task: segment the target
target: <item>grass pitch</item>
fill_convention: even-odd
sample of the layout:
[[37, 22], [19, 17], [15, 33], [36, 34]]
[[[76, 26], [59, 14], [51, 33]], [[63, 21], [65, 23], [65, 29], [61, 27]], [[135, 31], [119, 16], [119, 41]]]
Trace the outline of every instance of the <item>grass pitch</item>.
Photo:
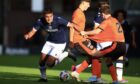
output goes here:
[[[10, 56], [2, 55], [4, 56], [0, 56], [0, 84], [45, 84], [47, 83], [41, 83], [36, 80], [38, 80], [40, 75], [39, 74], [38, 65], [39, 55], [33, 56], [34, 55], [28, 56]], [[76, 63], [74, 63], [71, 59], [67, 58], [58, 65], [53, 68], [48, 68], [47, 72], [46, 72], [48, 76], [48, 80], [47, 84], [73, 84], [77, 84], [77, 83], [77, 82], [70, 80], [66, 82], [61, 82], [59, 79], [59, 75], [60, 71], [65, 70], [66, 70], [70, 71], [71, 67], [72, 64], [77, 64], [81, 63], [84, 58], [82, 57], [80, 57]], [[129, 67], [125, 69], [124, 74], [124, 78], [128, 80], [129, 82], [126, 84], [140, 84], [140, 68], [139, 66], [140, 62], [139, 60], [140, 58], [129, 58], [130, 64], [130, 66]], [[102, 72], [102, 78], [107, 81], [111, 83], [111, 78], [103, 61]], [[91, 71], [90, 73], [91, 68], [86, 69], [84, 72], [80, 74], [80, 78], [83, 80], [87, 80], [91, 75]], [[86, 83], [79, 83], [78, 84], [84, 84]]]

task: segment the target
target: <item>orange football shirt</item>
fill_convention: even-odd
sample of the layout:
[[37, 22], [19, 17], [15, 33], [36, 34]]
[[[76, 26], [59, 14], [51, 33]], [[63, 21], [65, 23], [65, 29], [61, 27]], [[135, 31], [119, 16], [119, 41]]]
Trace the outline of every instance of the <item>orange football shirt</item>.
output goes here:
[[100, 24], [98, 28], [99, 28], [103, 31], [96, 35], [89, 36], [89, 38], [97, 42], [98, 43], [110, 41], [124, 42], [125, 41], [124, 36], [123, 30], [120, 23], [119, 24], [118, 20], [110, 16], [109, 18], [105, 20]]
[[76, 43], [80, 41], [80, 42], [84, 40], [84, 38], [82, 37], [78, 31], [80, 31], [84, 31], [85, 25], [86, 20], [84, 12], [79, 8], [77, 8], [74, 12], [72, 16], [72, 22], [78, 26], [78, 28], [75, 28], [78, 30], [77, 32], [76, 30], [73, 31], [73, 38], [72, 36], [73, 40], [73, 43]]

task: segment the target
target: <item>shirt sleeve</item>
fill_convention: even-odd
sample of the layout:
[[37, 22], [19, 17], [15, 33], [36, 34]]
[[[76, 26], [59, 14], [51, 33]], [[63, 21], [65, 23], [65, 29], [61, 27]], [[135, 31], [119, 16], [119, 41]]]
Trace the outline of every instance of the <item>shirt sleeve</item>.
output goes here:
[[60, 24], [67, 26], [69, 22], [69, 21], [66, 20], [60, 17], [56, 17], [58, 18], [59, 25]]
[[33, 28], [36, 28], [34, 29], [39, 30], [43, 24], [41, 18], [39, 19], [34, 23]]

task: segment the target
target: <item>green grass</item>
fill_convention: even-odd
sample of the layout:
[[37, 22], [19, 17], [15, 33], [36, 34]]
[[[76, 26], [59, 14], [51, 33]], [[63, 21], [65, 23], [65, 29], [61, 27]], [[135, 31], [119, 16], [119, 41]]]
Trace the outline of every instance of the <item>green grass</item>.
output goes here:
[[[0, 84], [45, 84], [47, 83], [41, 83], [36, 81], [39, 79], [39, 74], [38, 65], [39, 55], [33, 56], [7, 56], [3, 55], [5, 56], [0, 56]], [[75, 64], [73, 61], [68, 58], [66, 58], [62, 63], [58, 65], [53, 68], [48, 68], [47, 72], [46, 72], [48, 76], [48, 80], [49, 80], [47, 84], [73, 84], [77, 84], [76, 82], [71, 80], [67, 82], [61, 82], [58, 77], [60, 71], [65, 70], [70, 70], [72, 64]], [[140, 84], [140, 69], [139, 65], [140, 63], [139, 58], [130, 58], [130, 65], [125, 71], [124, 78], [129, 80], [129, 83], [126, 84]], [[109, 82], [111, 82], [111, 78], [103, 61], [102, 75], [103, 76], [101, 77]], [[83, 80], [87, 80], [86, 79], [91, 76], [90, 68], [84, 71], [84, 72], [80, 74], [80, 78]], [[79, 58], [77, 63], [76, 64], [79, 64], [85, 58]], [[84, 83], [80, 83], [78, 84], [83, 84]]]

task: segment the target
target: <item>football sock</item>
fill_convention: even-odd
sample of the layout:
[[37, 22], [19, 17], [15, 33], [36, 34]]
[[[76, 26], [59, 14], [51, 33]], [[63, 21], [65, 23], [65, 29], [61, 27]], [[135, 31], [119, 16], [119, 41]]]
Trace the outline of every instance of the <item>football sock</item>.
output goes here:
[[[76, 64], [76, 68], [80, 68], [78, 67], [82, 64], [78, 64], [77, 66]], [[91, 64], [87, 67], [91, 67], [92, 65]]]
[[79, 74], [86, 69], [89, 65], [87, 61], [85, 60], [84, 60], [79, 67], [79, 68], [76, 69], [76, 72], [80, 73]]
[[64, 51], [66, 52], [61, 53], [59, 57], [55, 62], [55, 65], [59, 64], [62, 60], [68, 56], [68, 52]]
[[46, 54], [44, 54], [42, 53], [39, 64], [40, 68], [39, 66], [40, 74], [42, 79], [47, 79], [46, 74], [46, 64], [45, 60], [46, 58]]
[[117, 75], [118, 80], [122, 80], [123, 70], [123, 61], [117, 61], [116, 65], [116, 69]]
[[46, 65], [42, 66], [40, 66], [40, 68], [41, 78], [46, 79], [47, 79], [46, 74]]
[[101, 64], [99, 59], [92, 59], [92, 76], [97, 76], [97, 78], [101, 78]]
[[78, 64], [77, 66], [76, 64], [76, 69], [80, 67], [81, 65], [82, 64]]
[[111, 65], [107, 65], [110, 73], [113, 81], [118, 81], [117, 78], [116, 70], [113, 64], [109, 64]]

